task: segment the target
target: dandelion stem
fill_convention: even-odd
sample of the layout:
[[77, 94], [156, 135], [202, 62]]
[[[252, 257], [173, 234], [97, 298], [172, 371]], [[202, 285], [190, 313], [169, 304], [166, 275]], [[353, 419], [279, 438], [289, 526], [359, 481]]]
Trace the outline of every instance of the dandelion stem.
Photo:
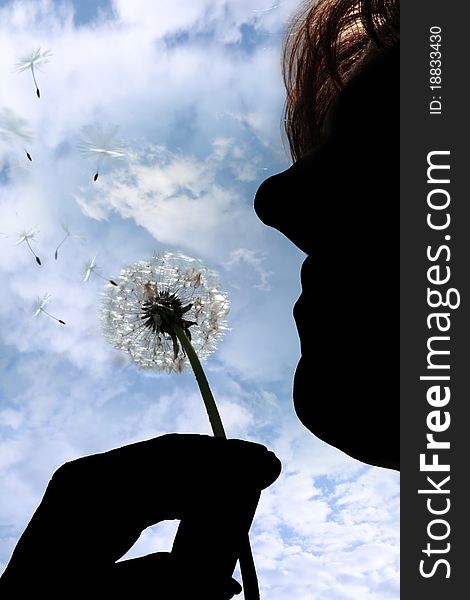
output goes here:
[[197, 381], [207, 412], [214, 436], [226, 438], [225, 432], [219, 412], [200, 361], [189, 339], [181, 327], [177, 323], [172, 323], [173, 329], [187, 355]]
[[[174, 332], [184, 349], [191, 365], [199, 387], [208, 415], [214, 436], [226, 438], [225, 432], [220, 415], [199, 358], [187, 336], [182, 329], [177, 323], [173, 322], [172, 325]], [[247, 537], [243, 540], [239, 558], [244, 591], [244, 596], [246, 600], [259, 600], [260, 596], [256, 570], [248, 535], [245, 536]]]

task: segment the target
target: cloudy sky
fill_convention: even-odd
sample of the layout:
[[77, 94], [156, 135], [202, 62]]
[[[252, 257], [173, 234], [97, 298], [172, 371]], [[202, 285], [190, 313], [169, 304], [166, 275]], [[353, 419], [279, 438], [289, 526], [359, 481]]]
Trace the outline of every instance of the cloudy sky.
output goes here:
[[[192, 374], [146, 374], [138, 371], [103, 339], [98, 314], [99, 298], [105, 282], [95, 273], [84, 283], [87, 262], [95, 255], [100, 276], [117, 279], [122, 268], [162, 250], [179, 251], [200, 258], [217, 271], [231, 300], [230, 330], [206, 366], [228, 435], [258, 441], [271, 447], [284, 463], [281, 477], [262, 497], [251, 535], [263, 598], [307, 600], [396, 600], [399, 596], [399, 481], [396, 473], [363, 465], [314, 438], [295, 417], [291, 396], [292, 377], [300, 352], [291, 310], [298, 295], [302, 254], [278, 233], [259, 223], [252, 209], [253, 196], [262, 179], [290, 165], [281, 134], [283, 90], [280, 74], [280, 47], [288, 18], [299, 3], [295, 0], [146, 0], [0, 1], [0, 287], [0, 572], [4, 569], [17, 539], [38, 503], [53, 471], [67, 460], [170, 432], [211, 432]], [[120, 126], [110, 146], [125, 156], [103, 163], [96, 183], [93, 179], [98, 163], [78, 149], [86, 128], [96, 137], [114, 125]], [[146, 531], [128, 556], [169, 549], [177, 523], [169, 522]], [[15, 72], [15, 65], [37, 48], [52, 53], [35, 73], [42, 98], [37, 98], [31, 71]], [[38, 297], [51, 294], [48, 311], [67, 322], [64, 327], [44, 314], [32, 318]], [[34, 231], [30, 246], [42, 262], [40, 267], [21, 235]], [[64, 226], [71, 232], [54, 259], [54, 251], [65, 235]]]

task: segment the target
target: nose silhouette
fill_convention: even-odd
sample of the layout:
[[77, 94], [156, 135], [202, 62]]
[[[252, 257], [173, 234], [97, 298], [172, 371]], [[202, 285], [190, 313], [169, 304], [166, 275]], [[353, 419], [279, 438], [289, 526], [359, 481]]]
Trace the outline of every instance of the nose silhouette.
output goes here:
[[254, 205], [255, 212], [262, 222], [277, 229], [287, 237], [300, 249], [308, 254], [312, 250], [313, 230], [315, 220], [315, 214], [320, 208], [314, 199], [322, 195], [320, 189], [321, 183], [315, 177], [316, 170], [322, 168], [317, 165], [320, 153], [317, 149], [312, 153], [302, 158], [288, 169], [265, 180], [260, 186], [255, 196]]
[[266, 224], [279, 230], [308, 255], [317, 250], [323, 235], [327, 236], [327, 230], [334, 231], [338, 237], [355, 224], [363, 228], [365, 218], [369, 218], [376, 212], [378, 199], [384, 205], [389, 201], [395, 205], [397, 200], [399, 175], [398, 167], [399, 153], [398, 87], [399, 47], [381, 52], [376, 59], [370, 59], [347, 84], [331, 105], [325, 125], [325, 134], [323, 142], [285, 171], [269, 178], [262, 183], [255, 197], [254, 208], [259, 218]]

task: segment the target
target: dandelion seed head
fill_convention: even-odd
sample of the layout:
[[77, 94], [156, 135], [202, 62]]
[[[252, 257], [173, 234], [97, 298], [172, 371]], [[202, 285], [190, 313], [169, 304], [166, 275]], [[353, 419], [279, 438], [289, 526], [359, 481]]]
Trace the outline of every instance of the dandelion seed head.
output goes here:
[[32, 50], [29, 54], [25, 55], [19, 59], [15, 66], [16, 71], [20, 72], [24, 71], [33, 67], [37, 67], [41, 64], [46, 63], [52, 55], [52, 51], [50, 50], [41, 51], [40, 47]]
[[87, 158], [101, 159], [120, 159], [125, 157], [124, 147], [121, 141], [117, 140], [117, 134], [119, 126], [110, 124], [105, 125], [97, 124], [95, 125], [90, 125], [82, 127], [82, 139], [78, 142], [78, 147], [83, 156]]
[[19, 239], [17, 241], [15, 245], [18, 245], [29, 240], [37, 239], [36, 238], [37, 234], [39, 233], [39, 230], [23, 230], [22, 232], [17, 235], [19, 235]]
[[95, 162], [95, 173], [93, 177], [93, 181], [97, 181], [102, 166], [110, 161], [123, 159], [125, 155], [123, 143], [116, 138], [118, 129], [118, 126], [109, 124], [105, 125], [98, 124], [94, 125], [89, 125], [82, 128], [82, 132], [83, 136], [78, 145], [79, 150], [84, 158], [92, 158]]
[[204, 360], [215, 351], [227, 328], [226, 318], [229, 311], [229, 301], [227, 295], [220, 290], [216, 273], [206, 268], [200, 260], [180, 254], [166, 252], [146, 261], [140, 261], [122, 270], [116, 286], [108, 285], [103, 295], [101, 307], [101, 318], [105, 336], [114, 347], [128, 353], [135, 364], [142, 369], [180, 372], [191, 365], [182, 348], [175, 348], [175, 337], [168, 333], [165, 323], [167, 314], [178, 314], [182, 328], [188, 336], [200, 360]]
[[89, 280], [91, 273], [95, 271], [97, 267], [96, 262], [96, 256], [94, 256], [86, 265], [85, 269], [85, 273], [84, 277], [83, 282], [87, 282]]
[[49, 302], [51, 298], [51, 294], [46, 294], [42, 297], [38, 297], [35, 306], [35, 312], [33, 313], [33, 317], [34, 317], [38, 316]]

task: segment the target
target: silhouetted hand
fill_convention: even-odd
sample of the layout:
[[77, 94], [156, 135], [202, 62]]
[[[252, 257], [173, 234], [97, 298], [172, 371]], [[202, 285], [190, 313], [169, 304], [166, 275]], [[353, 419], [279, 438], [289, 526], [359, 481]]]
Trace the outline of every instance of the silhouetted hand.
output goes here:
[[[207, 436], [170, 434], [107, 452], [82, 458], [65, 464], [57, 470], [50, 481], [43, 499], [19, 541], [0, 583], [1, 599], [30, 597], [31, 589], [36, 597], [69, 598], [84, 596], [88, 598], [133, 598], [176, 599], [181, 598], [228, 599], [241, 590], [239, 584], [231, 578], [238, 557], [240, 543], [246, 536], [252, 521], [261, 490], [271, 484], [280, 474], [280, 461], [262, 445], [238, 440], [228, 440]], [[181, 520], [171, 553], [157, 553], [133, 560], [117, 562], [133, 545], [145, 528], [169, 518]]]

